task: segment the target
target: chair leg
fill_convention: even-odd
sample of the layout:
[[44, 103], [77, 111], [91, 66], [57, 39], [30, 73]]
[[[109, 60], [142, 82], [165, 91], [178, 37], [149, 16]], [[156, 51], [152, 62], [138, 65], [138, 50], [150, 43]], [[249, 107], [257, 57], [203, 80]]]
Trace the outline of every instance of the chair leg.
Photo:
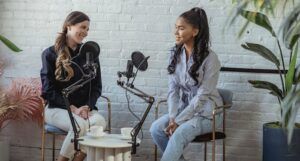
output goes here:
[[204, 142], [204, 161], [208, 160], [207, 159], [207, 144], [208, 143]]
[[41, 149], [42, 157], [42, 161], [46, 160], [45, 159], [45, 133], [43, 128], [42, 131], [42, 142]]
[[212, 149], [212, 161], [215, 161], [215, 140], [213, 140], [212, 143], [213, 144]]
[[223, 161], [225, 161], [225, 139], [223, 139]]
[[55, 134], [52, 134], [52, 142], [53, 140], [52, 147], [52, 161], [55, 161]]
[[154, 161], [157, 161], [157, 145], [155, 145], [154, 154]]

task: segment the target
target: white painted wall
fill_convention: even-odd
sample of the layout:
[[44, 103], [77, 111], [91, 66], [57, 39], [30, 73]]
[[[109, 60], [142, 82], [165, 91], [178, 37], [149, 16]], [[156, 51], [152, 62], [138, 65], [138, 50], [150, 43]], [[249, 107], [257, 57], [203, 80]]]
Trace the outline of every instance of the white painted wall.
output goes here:
[[[5, 35], [23, 49], [22, 54], [12, 54], [4, 45], [0, 43], [0, 55], [6, 57], [10, 64], [5, 70], [2, 80], [6, 82], [15, 77], [38, 77], [41, 66], [40, 56], [43, 50], [54, 43], [57, 32], [59, 32], [65, 17], [70, 12], [76, 10], [83, 11], [89, 15], [91, 19], [90, 31], [87, 40], [97, 41], [101, 47], [101, 53], [100, 58], [102, 71], [103, 91], [104, 95], [109, 96], [113, 102], [112, 113], [112, 124], [114, 133], [119, 133], [119, 127], [135, 125], [136, 121], [127, 108], [124, 90], [116, 85], [117, 71], [125, 71], [126, 63], [133, 51], [138, 50], [142, 51], [146, 56], [150, 56], [148, 71], [139, 73], [136, 79], [135, 86], [152, 95], [158, 100], [167, 96], [167, 74], [166, 69], [167, 65], [168, 49], [173, 46], [174, 42], [173, 30], [175, 21], [179, 14], [195, 6], [201, 6], [207, 11], [211, 31], [212, 49], [218, 54], [223, 66], [229, 67], [262, 68], [273, 68], [272, 64], [255, 55], [244, 50], [240, 47], [241, 43], [247, 41], [262, 43], [277, 51], [275, 42], [269, 33], [252, 25], [241, 40], [237, 40], [236, 36], [242, 23], [238, 23], [223, 32], [223, 28], [232, 7], [230, 0], [98, 0], [0, 0], [0, 33]], [[227, 160], [234, 161], [256, 161], [261, 160], [262, 128], [263, 123], [279, 119], [278, 114], [279, 110], [275, 98], [268, 95], [266, 91], [254, 89], [247, 83], [247, 79], [267, 79], [279, 83], [278, 77], [270, 74], [255, 74], [222, 72], [219, 83], [219, 87], [230, 89], [234, 92], [234, 105], [229, 111], [227, 124], [228, 128], [227, 151]], [[13, 161], [34, 161], [39, 160], [40, 152], [38, 148], [28, 148], [28, 146], [39, 147], [40, 141], [40, 129], [35, 124], [23, 123], [13, 123], [2, 131], [1, 135], [10, 135], [12, 143], [11, 157]], [[152, 109], [144, 125], [144, 140], [132, 160], [139, 161], [148, 161], [153, 160], [153, 145], [148, 130], [154, 119], [154, 113]], [[192, 161], [202, 160], [202, 151], [199, 145], [191, 144], [184, 155]], [[134, 96], [131, 96], [131, 106], [137, 114], [141, 115], [146, 108], [146, 104]], [[271, 22], [279, 26], [279, 18], [273, 18]], [[218, 159], [221, 158], [221, 146], [218, 146]], [[48, 151], [47, 156], [50, 157], [50, 151]], [[162, 109], [161, 114], [167, 111]]]

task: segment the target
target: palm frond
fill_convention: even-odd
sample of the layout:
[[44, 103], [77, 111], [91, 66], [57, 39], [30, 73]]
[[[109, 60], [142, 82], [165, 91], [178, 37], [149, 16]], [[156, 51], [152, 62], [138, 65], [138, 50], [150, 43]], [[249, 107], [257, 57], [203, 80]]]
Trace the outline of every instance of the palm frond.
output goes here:
[[[37, 78], [21, 78], [13, 80], [10, 86], [5, 92], [5, 97], [3, 98], [4, 102], [0, 104], [0, 111], [5, 108], [3, 107], [15, 107], [11, 109], [10, 109], [10, 113], [14, 113], [15, 115], [13, 118], [9, 117], [10, 118], [5, 117], [6, 119], [23, 120], [31, 120], [36, 122], [41, 125], [43, 120], [42, 116], [43, 110], [43, 99], [40, 97], [41, 93], [41, 83], [39, 79]], [[4, 112], [2, 113], [0, 112], [0, 118], [2, 116]], [[3, 123], [3, 119], [1, 120], [0, 124]]]
[[[286, 41], [288, 36], [287, 35], [293, 26], [295, 26], [296, 22], [297, 24], [299, 19], [300, 13], [300, 2], [292, 11], [288, 16], [283, 23], [282, 27], [281, 25], [282, 34], [282, 38], [284, 42]], [[286, 43], [289, 48], [293, 48], [289, 46], [289, 43]], [[295, 32], [294, 30], [293, 32]]]

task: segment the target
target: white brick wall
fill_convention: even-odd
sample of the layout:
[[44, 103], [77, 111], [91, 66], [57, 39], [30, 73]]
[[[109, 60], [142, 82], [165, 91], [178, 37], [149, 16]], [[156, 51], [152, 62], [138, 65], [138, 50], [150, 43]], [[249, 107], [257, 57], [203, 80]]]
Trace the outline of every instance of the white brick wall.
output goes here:
[[[273, 68], [272, 64], [268, 63], [259, 57], [242, 49], [239, 45], [245, 41], [259, 42], [277, 50], [275, 43], [271, 36], [265, 31], [252, 26], [240, 41], [235, 38], [242, 23], [236, 24], [231, 28], [222, 33], [223, 28], [227, 20], [231, 5], [229, 0], [201, 0], [197, 1], [189, 0], [71, 0], [0, 0], [0, 32], [9, 38], [24, 50], [21, 54], [12, 54], [4, 45], [0, 43], [0, 54], [9, 60], [10, 66], [5, 69], [4, 79], [5, 83], [13, 77], [37, 77], [41, 66], [40, 55], [44, 49], [53, 44], [57, 33], [60, 29], [64, 19], [69, 12], [75, 10], [82, 10], [91, 17], [91, 25], [88, 39], [98, 42], [102, 48], [100, 57], [102, 71], [103, 93], [111, 98], [113, 102], [112, 112], [112, 122], [113, 132], [119, 133], [119, 128], [125, 126], [133, 126], [136, 121], [127, 109], [124, 91], [116, 85], [117, 71], [125, 70], [127, 61], [130, 57], [132, 51], [141, 50], [146, 56], [150, 56], [149, 63], [149, 69], [145, 72], [139, 72], [135, 84], [140, 89], [154, 96], [157, 100], [166, 96], [167, 88], [167, 74], [166, 70], [168, 49], [174, 44], [173, 28], [176, 19], [179, 14], [195, 6], [202, 6], [207, 12], [209, 19], [213, 50], [218, 54], [223, 66], [234, 67], [250, 67]], [[234, 73], [223, 72], [220, 77], [219, 87], [231, 89], [234, 93], [234, 106], [228, 111], [228, 119], [227, 160], [234, 161], [256, 161], [261, 160], [262, 134], [262, 123], [278, 119], [279, 110], [275, 99], [262, 90], [253, 89], [247, 82], [248, 79], [264, 79], [273, 80], [278, 83], [278, 77], [273, 75]], [[18, 146], [28, 146], [39, 147], [39, 127], [26, 126], [22, 129], [16, 130], [20, 125], [15, 123], [3, 130], [2, 135], [11, 135], [13, 147], [11, 153], [12, 161], [38, 161], [39, 149], [35, 148], [23, 148]], [[153, 145], [148, 130], [151, 123], [154, 119], [153, 109], [147, 119], [144, 126], [144, 140], [132, 160], [139, 161], [153, 161]], [[184, 155], [192, 161], [202, 160], [202, 153], [199, 145], [191, 144]], [[141, 115], [146, 108], [145, 104], [134, 96], [131, 96], [132, 107], [137, 114]], [[221, 146], [218, 142], [218, 159], [221, 158]], [[34, 135], [32, 142], [21, 141]], [[278, 26], [279, 20], [275, 18], [271, 20]], [[164, 109], [160, 114], [166, 113]]]

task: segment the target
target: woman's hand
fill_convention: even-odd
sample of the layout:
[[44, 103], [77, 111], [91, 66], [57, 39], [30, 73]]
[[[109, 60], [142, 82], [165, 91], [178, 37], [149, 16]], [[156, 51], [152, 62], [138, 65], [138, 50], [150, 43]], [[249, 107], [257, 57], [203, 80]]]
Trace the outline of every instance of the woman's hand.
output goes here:
[[85, 105], [83, 107], [82, 105], [79, 109], [80, 111], [79, 116], [83, 118], [84, 119], [88, 119], [89, 113], [89, 106]]
[[84, 119], [87, 119], [90, 113], [89, 108], [89, 106], [85, 105], [78, 108], [76, 106], [72, 105], [69, 107], [71, 107], [71, 111], [75, 114], [79, 116]]
[[170, 119], [168, 127], [165, 129], [166, 134], [170, 137], [175, 131], [177, 129], [178, 125], [176, 124], [175, 119]]

